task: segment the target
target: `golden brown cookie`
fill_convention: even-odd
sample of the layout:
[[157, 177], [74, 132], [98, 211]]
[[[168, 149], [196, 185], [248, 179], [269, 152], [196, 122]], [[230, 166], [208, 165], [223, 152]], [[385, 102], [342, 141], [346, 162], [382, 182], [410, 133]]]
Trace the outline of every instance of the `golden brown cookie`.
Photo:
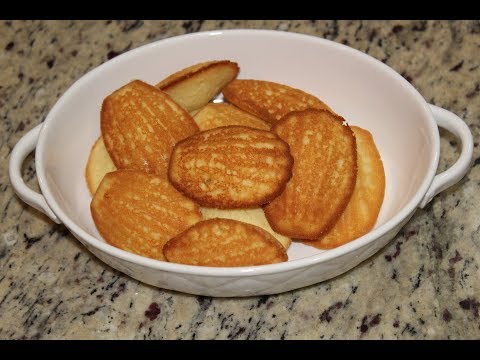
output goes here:
[[263, 208], [270, 224], [275, 231], [289, 237], [301, 239], [316, 239], [333, 225], [346, 207], [354, 189], [357, 171], [355, 138], [350, 128], [343, 124], [344, 119], [326, 110], [309, 109], [289, 113], [278, 123], [273, 127], [273, 131], [281, 138], [289, 144], [294, 160], [293, 175], [282, 194]]
[[306, 244], [322, 249], [328, 249], [337, 247], [362, 236], [370, 231], [373, 227], [380, 211], [384, 196], [385, 188], [385, 177], [383, 165], [380, 155], [377, 149], [372, 135], [366, 130], [356, 126], [350, 126], [356, 137], [358, 171], [356, 183], [353, 194], [345, 210], [330, 231], [318, 239], [313, 241], [303, 242]]
[[194, 119], [201, 131], [207, 130], [223, 126], [236, 125], [246, 126], [263, 130], [270, 130], [270, 124], [253, 115], [250, 114], [240, 109], [233, 105], [226, 103], [210, 103], [201, 109], [194, 117]]
[[274, 124], [289, 112], [294, 111], [302, 110], [310, 108], [331, 110], [327, 105], [314, 96], [303, 91], [289, 86], [269, 81], [237, 79], [229, 83], [223, 90], [224, 97], [227, 101], [248, 112], [272, 124]]
[[98, 187], [104, 176], [108, 173], [117, 170], [106, 149], [101, 135], [96, 141], [91, 149], [86, 168], [85, 173], [87, 183], [90, 193], [93, 195]]
[[199, 222], [187, 230], [167, 242], [162, 250], [167, 261], [185, 264], [202, 266], [225, 267], [252, 266], [277, 263], [287, 261], [288, 257], [282, 245], [266, 231], [258, 227], [238, 221], [227, 219], [212, 219]]
[[166, 242], [202, 219], [201, 213], [198, 205], [178, 192], [166, 179], [137, 170], [119, 170], [105, 175], [91, 202], [91, 211], [94, 222], [98, 230], [107, 243], [122, 249], [140, 255], [160, 260], [164, 260], [162, 249]]
[[268, 232], [282, 244], [285, 249], [288, 249], [291, 243], [291, 239], [276, 232], [272, 229], [266, 218], [262, 208], [236, 209], [220, 209], [204, 207], [200, 209], [205, 220], [217, 218], [223, 218], [240, 221], [246, 223], [257, 226]]
[[280, 194], [291, 175], [293, 161], [287, 144], [272, 132], [241, 126], [226, 126], [205, 131], [194, 135], [176, 144], [171, 157], [168, 176], [171, 182], [177, 189], [203, 206], [221, 208], [243, 208], [260, 206], [268, 202]]
[[111, 94], [104, 100], [101, 111], [101, 129], [106, 149], [117, 168], [122, 169], [139, 169], [159, 175], [166, 175], [170, 155], [174, 145], [179, 141], [199, 131], [198, 127], [191, 116], [168, 95], [155, 87], [138, 80], [134, 80]]
[[237, 63], [226, 60], [220, 60], [218, 61], [210, 61], [193, 65], [177, 72], [169, 76], [156, 85], [160, 89], [167, 93], [179, 104], [184, 107], [187, 111], [191, 112], [199, 109], [206, 105], [209, 101], [222, 91], [223, 87], [237, 77], [239, 68]]

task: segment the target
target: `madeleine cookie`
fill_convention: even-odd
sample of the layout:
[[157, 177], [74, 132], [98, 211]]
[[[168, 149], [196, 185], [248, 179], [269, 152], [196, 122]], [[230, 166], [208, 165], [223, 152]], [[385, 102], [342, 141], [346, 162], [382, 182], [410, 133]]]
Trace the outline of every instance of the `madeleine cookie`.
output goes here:
[[380, 211], [384, 196], [385, 188], [385, 175], [382, 161], [372, 136], [368, 131], [356, 126], [350, 126], [356, 137], [358, 171], [356, 183], [353, 194], [345, 210], [330, 231], [323, 236], [316, 240], [304, 243], [321, 249], [328, 249], [337, 247], [357, 238], [369, 232], [373, 227]]
[[284, 186], [291, 177], [293, 161], [287, 144], [272, 132], [241, 126], [227, 126], [200, 132], [176, 144], [171, 157], [168, 176], [171, 182], [177, 189], [203, 206], [219, 208], [243, 208], [260, 206], [270, 201], [283, 191]]
[[190, 112], [197, 110], [204, 106], [213, 98], [222, 91], [223, 87], [238, 76], [239, 69], [238, 64], [227, 60], [210, 61], [193, 65], [177, 72], [169, 76], [157, 84], [156, 86], [171, 96], [180, 105]]
[[86, 167], [85, 174], [88, 187], [91, 194], [93, 195], [98, 187], [104, 176], [108, 173], [117, 170], [116, 166], [111, 159], [105, 147], [102, 136], [100, 136], [96, 141], [93, 146], [90, 152]]
[[201, 131], [207, 130], [223, 126], [236, 125], [246, 126], [263, 130], [270, 130], [270, 124], [253, 115], [250, 114], [240, 109], [233, 105], [226, 103], [210, 103], [201, 109], [194, 117], [194, 119]]
[[355, 138], [352, 131], [348, 126], [343, 124], [343, 118], [325, 110], [308, 109], [289, 113], [278, 123], [273, 127], [273, 131], [281, 138], [288, 143], [294, 160], [293, 175], [281, 195], [264, 207], [265, 214], [270, 224], [275, 231], [293, 238], [314, 240], [330, 229], [343, 212], [349, 201], [355, 185], [357, 171]]
[[170, 155], [174, 145], [179, 141], [199, 131], [198, 127], [190, 115], [166, 94], [155, 87], [138, 80], [134, 80], [108, 96], [103, 102], [101, 113], [101, 129], [106, 149], [118, 169], [138, 169], [159, 175], [166, 175]]
[[238, 209], [219, 209], [202, 207], [201, 210], [203, 217], [205, 220], [217, 218], [224, 218], [239, 221], [260, 227], [261, 228], [268, 232], [282, 244], [285, 249], [288, 249], [291, 243], [291, 239], [276, 232], [272, 229], [266, 218], [262, 208]]
[[201, 213], [198, 205], [178, 192], [166, 179], [137, 170], [120, 170], [106, 174], [91, 201], [91, 211], [94, 222], [98, 230], [106, 242], [121, 249], [140, 255], [160, 260], [164, 260], [162, 249], [166, 242], [202, 219]]
[[167, 242], [163, 249], [164, 256], [169, 262], [173, 262], [191, 265], [222, 267], [232, 267], [261, 265], [277, 263], [287, 261], [288, 257], [282, 245], [266, 231], [258, 227], [238, 221], [227, 219], [212, 219], [199, 222], [187, 230]]
[[278, 122], [283, 116], [292, 111], [304, 110], [310, 108], [331, 110], [327, 105], [314, 96], [298, 89], [274, 82], [258, 80], [239, 80], [237, 79], [228, 84], [223, 90], [224, 97], [227, 101], [252, 114], [272, 124]]

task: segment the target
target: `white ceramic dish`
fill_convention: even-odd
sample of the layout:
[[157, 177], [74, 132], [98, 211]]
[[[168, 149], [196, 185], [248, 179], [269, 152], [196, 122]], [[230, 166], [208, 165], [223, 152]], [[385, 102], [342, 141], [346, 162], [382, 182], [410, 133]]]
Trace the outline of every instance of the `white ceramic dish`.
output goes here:
[[[262, 30], [226, 30], [199, 33], [171, 38], [146, 45], [119, 56], [94, 69], [73, 84], [57, 102], [43, 123], [30, 131], [15, 146], [10, 159], [10, 176], [13, 187], [22, 200], [46, 214], [57, 223], [63, 223], [89, 250], [106, 263], [138, 280], [158, 287], [196, 294], [227, 297], [278, 293], [310, 285], [336, 276], [352, 268], [375, 253], [394, 237], [418, 207], [423, 207], [439, 192], [460, 180], [471, 165], [473, 146], [471, 133], [463, 121], [452, 113], [427, 103], [411, 85], [388, 66], [357, 50], [320, 38], [291, 33]], [[156, 83], [170, 73], [192, 64], [212, 59], [229, 59], [238, 62], [241, 68], [240, 78], [253, 78], [281, 82], [317, 95], [352, 124], [362, 126], [372, 132], [383, 160], [386, 174], [386, 190], [384, 202], [375, 228], [365, 236], [333, 250], [323, 251], [295, 243], [289, 250], [289, 262], [255, 267], [229, 268], [197, 267], [158, 261], [129, 253], [105, 243], [99, 235], [91, 218], [89, 207], [91, 198], [84, 179], [84, 170], [91, 145], [100, 134], [99, 114], [102, 101], [109, 94], [132, 79], [140, 79], [150, 83]], [[439, 134], [437, 126], [445, 127], [461, 140], [462, 147], [461, 156], [449, 170], [435, 176], [439, 159]], [[20, 175], [22, 161], [32, 150], [36, 151], [36, 169], [42, 195], [26, 187]]]

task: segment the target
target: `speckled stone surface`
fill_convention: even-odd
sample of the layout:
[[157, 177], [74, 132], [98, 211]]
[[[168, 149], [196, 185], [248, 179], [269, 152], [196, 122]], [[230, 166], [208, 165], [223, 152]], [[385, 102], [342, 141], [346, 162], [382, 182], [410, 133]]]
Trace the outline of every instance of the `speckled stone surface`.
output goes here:
[[[480, 21], [1, 21], [0, 29], [0, 338], [130, 339], [409, 339], [480, 339], [480, 148]], [[140, 283], [108, 267], [94, 257], [61, 225], [56, 225], [41, 214], [22, 203], [13, 193], [8, 177], [8, 160], [12, 147], [25, 133], [43, 120], [60, 95], [77, 79], [89, 70], [122, 52], [153, 41], [189, 32], [225, 28], [264, 28], [312, 34], [352, 46], [383, 61], [407, 78], [428, 101], [453, 111], [464, 119], [474, 134], [476, 164], [461, 182], [439, 195], [424, 210], [419, 210], [396, 238], [376, 255], [349, 272], [330, 281], [280, 295], [239, 299], [214, 299], [161, 290]], [[440, 171], [453, 163], [458, 155], [458, 143], [449, 133], [442, 131]], [[24, 175], [29, 185], [37, 189], [33, 157], [25, 162]]]

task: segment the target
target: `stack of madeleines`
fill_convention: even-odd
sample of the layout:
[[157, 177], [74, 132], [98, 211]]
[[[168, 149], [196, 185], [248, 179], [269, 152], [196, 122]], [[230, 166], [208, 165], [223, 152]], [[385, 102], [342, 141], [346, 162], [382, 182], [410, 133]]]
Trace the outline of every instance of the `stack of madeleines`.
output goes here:
[[[349, 124], [326, 104], [311, 94], [282, 84], [261, 80], [237, 79], [240, 70], [237, 63], [226, 60], [215, 60], [190, 66], [169, 76], [154, 86], [135, 79], [104, 98], [100, 114], [101, 136], [92, 147], [86, 168], [86, 181], [92, 195], [91, 212], [96, 226], [105, 241], [121, 249], [143, 256], [160, 260], [193, 265], [223, 267], [262, 265], [288, 261], [287, 251], [292, 239], [322, 249], [334, 248], [364, 235], [374, 226], [383, 201], [385, 184], [383, 164], [371, 134], [366, 130]], [[210, 102], [222, 91], [225, 103]]]

